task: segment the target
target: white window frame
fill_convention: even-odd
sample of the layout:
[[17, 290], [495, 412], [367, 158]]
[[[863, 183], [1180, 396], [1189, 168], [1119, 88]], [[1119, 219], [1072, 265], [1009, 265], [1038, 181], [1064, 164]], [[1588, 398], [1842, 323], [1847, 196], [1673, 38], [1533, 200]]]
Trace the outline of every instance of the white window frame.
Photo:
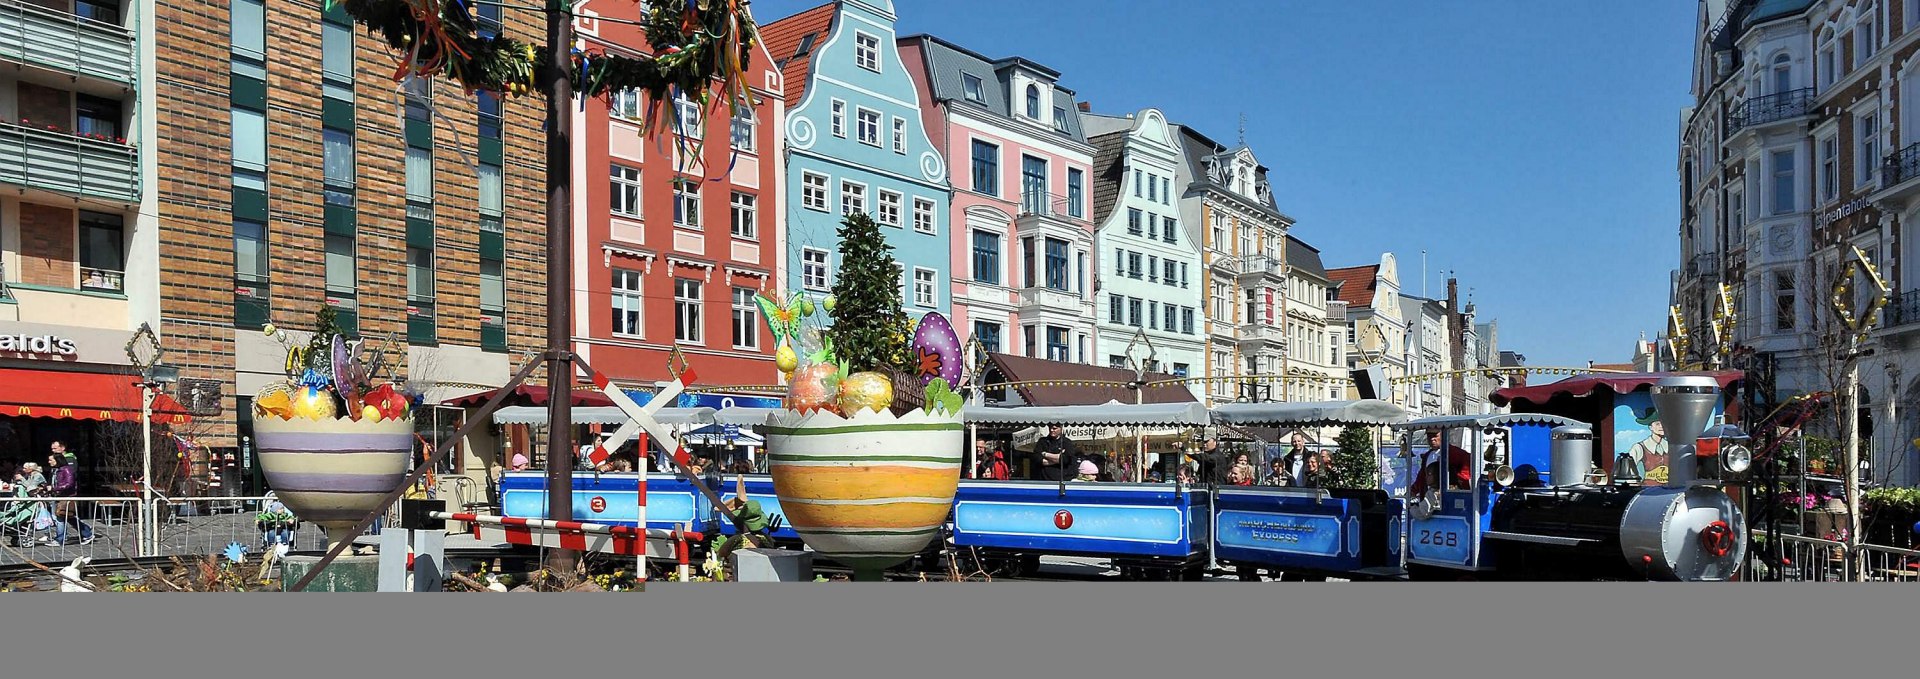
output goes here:
[[879, 132], [881, 122], [885, 117], [880, 111], [863, 107], [856, 107], [856, 137], [859, 142], [877, 148], [881, 147]]
[[[810, 290], [821, 291], [826, 291], [830, 289], [832, 283], [831, 276], [831, 253], [824, 249], [809, 247], [802, 247], [802, 287]], [[818, 283], [814, 283], [816, 266], [818, 274]]]
[[907, 137], [906, 132], [907, 128], [906, 119], [897, 116], [891, 117], [892, 125], [892, 137], [893, 149], [896, 154], [904, 155], [907, 150]]
[[[843, 179], [840, 188], [840, 206], [842, 216], [850, 215], [856, 212], [867, 213], [867, 188], [866, 184]], [[857, 205], [850, 204], [850, 201], [857, 201]], [[856, 186], [858, 190], [853, 190]]]
[[752, 153], [756, 151], [756, 144], [757, 120], [752, 107], [743, 105], [735, 113], [731, 119], [731, 128], [732, 148], [747, 153]]
[[913, 293], [915, 306], [932, 308], [937, 306], [938, 271], [924, 267], [914, 267]]
[[847, 138], [845, 114], [846, 103], [839, 99], [830, 99], [830, 131], [834, 137]]
[[701, 230], [701, 191], [697, 180], [677, 179], [674, 183], [673, 196], [675, 207], [674, 226], [681, 229]]
[[914, 230], [921, 233], [932, 235], [937, 235], [938, 231], [936, 218], [937, 214], [937, 206], [933, 200], [916, 196], [912, 202], [912, 214]]
[[900, 227], [904, 200], [904, 195], [899, 192], [885, 189], [876, 189], [875, 194], [875, 218], [878, 223], [887, 226]]
[[830, 211], [831, 207], [829, 200], [830, 190], [830, 177], [826, 174], [810, 171], [802, 170], [802, 200], [804, 208], [824, 212]]
[[1856, 163], [1853, 187], [1857, 189], [1871, 183], [1877, 176], [1877, 171], [1883, 155], [1880, 151], [1880, 112], [1877, 107], [1869, 106], [1864, 112], [1854, 111], [1855, 159]]
[[757, 238], [757, 195], [735, 191], [731, 195], [731, 209], [730, 232], [733, 237], [750, 240]]
[[[733, 326], [733, 348], [756, 351], [760, 348], [758, 330], [760, 322], [758, 309], [753, 299], [754, 291], [749, 288], [733, 287], [732, 291], [731, 318]], [[746, 329], [746, 342], [742, 343], [738, 334], [741, 327]]]
[[[877, 73], [882, 72], [880, 57], [880, 37], [856, 29], [855, 34], [855, 64], [861, 68]], [[870, 41], [872, 45], [865, 44]]]
[[[646, 322], [644, 290], [644, 276], [642, 271], [630, 269], [613, 268], [610, 283], [611, 310], [634, 311], [637, 315], [633, 332], [626, 332], [616, 324], [612, 331], [612, 335], [625, 337], [644, 338]], [[621, 287], [623, 274], [631, 276], [634, 287]]]
[[[675, 342], [698, 345], [704, 344], [704, 330], [701, 311], [704, 295], [704, 283], [697, 279], [674, 277], [675, 319]], [[696, 297], [685, 297], [682, 291], [682, 283], [691, 283], [696, 291]], [[691, 330], [691, 337], [682, 337], [680, 332], [682, 324]], [[687, 324], [682, 321], [692, 321]]]
[[615, 90], [609, 93], [609, 115], [614, 118], [635, 122], [640, 122], [643, 118], [643, 108], [641, 102], [641, 95], [638, 89]]
[[[641, 169], [616, 163], [610, 163], [610, 185], [618, 185], [618, 190], [610, 191], [609, 212], [614, 215], [634, 219], [643, 219], [644, 188]], [[632, 205], [621, 205], [628, 202], [623, 193], [629, 190], [632, 194]], [[623, 211], [623, 207], [631, 209]]]
[[703, 138], [704, 124], [704, 116], [700, 105], [683, 95], [676, 96], [674, 103], [677, 114], [675, 133], [691, 139]]
[[1838, 163], [1838, 132], [1825, 135], [1817, 141], [1819, 157], [1819, 171], [1817, 177], [1820, 202], [1830, 202], [1837, 199], [1839, 186]]

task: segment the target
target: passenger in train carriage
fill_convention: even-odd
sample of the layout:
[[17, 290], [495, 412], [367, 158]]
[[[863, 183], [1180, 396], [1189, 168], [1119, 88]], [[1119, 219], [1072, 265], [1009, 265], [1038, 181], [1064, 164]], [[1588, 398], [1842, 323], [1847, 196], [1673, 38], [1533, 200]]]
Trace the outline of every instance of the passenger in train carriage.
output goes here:
[[[1408, 489], [1408, 497], [1417, 497], [1426, 490], [1427, 484], [1438, 482], [1438, 468], [1440, 463], [1436, 458], [1444, 442], [1441, 429], [1427, 429], [1429, 449], [1421, 458], [1428, 461]], [[1450, 487], [1457, 490], [1466, 490], [1471, 488], [1473, 459], [1471, 454], [1458, 446], [1446, 442], [1447, 462], [1451, 470]]]

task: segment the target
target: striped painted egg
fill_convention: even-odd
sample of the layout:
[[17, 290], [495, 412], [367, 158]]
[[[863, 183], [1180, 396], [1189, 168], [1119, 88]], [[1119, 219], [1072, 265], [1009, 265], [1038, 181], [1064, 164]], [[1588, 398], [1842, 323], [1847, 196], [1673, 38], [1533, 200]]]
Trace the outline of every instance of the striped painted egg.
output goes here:
[[904, 561], [924, 549], [943, 526], [954, 500], [964, 457], [963, 424], [959, 414], [932, 415], [921, 409], [896, 418], [890, 411], [863, 411], [850, 418], [827, 412], [809, 414], [787, 411], [774, 415], [765, 429], [770, 471], [786, 520], [811, 548], [823, 556], [853, 567], [865, 579], [877, 579], [879, 571]]
[[356, 524], [378, 508], [379, 501], [405, 480], [412, 451], [414, 425], [411, 418], [377, 420], [340, 418], [323, 420], [264, 418], [253, 423], [260, 464], [267, 481], [280, 500], [302, 520], [318, 524], [328, 531], [330, 547]]

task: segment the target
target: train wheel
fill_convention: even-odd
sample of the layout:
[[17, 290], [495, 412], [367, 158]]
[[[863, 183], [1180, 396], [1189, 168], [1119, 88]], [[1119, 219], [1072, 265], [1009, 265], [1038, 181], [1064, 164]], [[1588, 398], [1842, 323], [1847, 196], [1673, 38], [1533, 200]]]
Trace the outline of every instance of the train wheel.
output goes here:
[[1040, 557], [1037, 555], [1023, 555], [1019, 557], [1018, 572], [1019, 576], [1024, 577], [1038, 577], [1040, 570]]
[[1258, 569], [1250, 566], [1241, 565], [1236, 567], [1236, 575], [1240, 581], [1260, 581], [1261, 579]]

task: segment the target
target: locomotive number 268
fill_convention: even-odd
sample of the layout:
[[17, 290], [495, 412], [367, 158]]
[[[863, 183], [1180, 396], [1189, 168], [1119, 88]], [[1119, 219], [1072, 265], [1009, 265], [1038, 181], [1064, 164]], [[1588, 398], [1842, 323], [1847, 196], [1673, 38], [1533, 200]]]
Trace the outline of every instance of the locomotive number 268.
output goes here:
[[1458, 533], [1451, 531], [1428, 530], [1421, 529], [1416, 543], [1438, 546], [1458, 546]]

